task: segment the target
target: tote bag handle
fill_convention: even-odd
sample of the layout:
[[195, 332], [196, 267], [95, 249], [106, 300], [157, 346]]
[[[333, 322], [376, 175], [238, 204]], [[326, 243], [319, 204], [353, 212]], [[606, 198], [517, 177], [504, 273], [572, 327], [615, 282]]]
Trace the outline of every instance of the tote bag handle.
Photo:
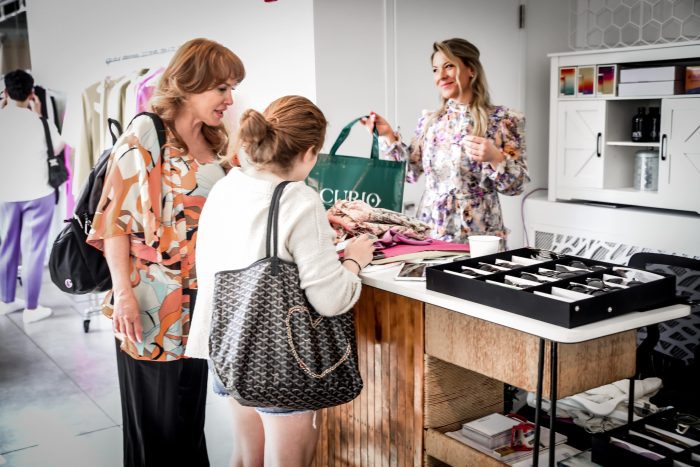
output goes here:
[[[363, 118], [369, 118], [369, 116], [363, 116], [355, 119], [345, 126], [341, 131], [335, 142], [332, 147], [329, 154], [331, 157], [335, 156], [337, 151], [346, 139], [354, 125]], [[375, 125], [375, 128], [373, 129], [371, 150], [370, 159], [379, 159], [378, 138], [378, 132]]]
[[278, 272], [278, 264], [279, 260], [278, 255], [278, 229], [279, 203], [284, 189], [291, 181], [283, 181], [276, 186], [272, 196], [271, 202], [268, 214], [266, 233], [266, 258], [271, 258], [272, 264], [272, 274], [276, 275]]

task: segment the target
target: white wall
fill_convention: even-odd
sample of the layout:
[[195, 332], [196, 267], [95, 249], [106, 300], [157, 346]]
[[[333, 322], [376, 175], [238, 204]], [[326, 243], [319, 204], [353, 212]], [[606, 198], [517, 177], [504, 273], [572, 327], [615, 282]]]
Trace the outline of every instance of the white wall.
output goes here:
[[[384, 33], [386, 23], [384, 2], [375, 0], [314, 0], [314, 24], [315, 28], [317, 103], [329, 121], [326, 139], [325, 150], [329, 151], [341, 129], [352, 120], [373, 111], [383, 114], [386, 110], [385, 102], [388, 91], [385, 64], [387, 57]], [[369, 157], [371, 141], [369, 133], [358, 124], [342, 147], [341, 154]]]
[[[193, 37], [209, 37], [236, 51], [246, 65], [247, 77], [236, 93], [235, 114], [248, 107], [262, 108], [275, 98], [288, 93], [302, 94], [316, 101], [329, 119], [326, 151], [347, 122], [374, 109], [399, 125], [405, 138], [409, 139], [422, 109], [434, 109], [439, 103], [428, 65], [432, 41], [457, 36], [467, 38], [480, 48], [494, 102], [524, 111], [526, 118], [528, 161], [533, 181], [525, 190], [546, 184], [548, 108], [548, 52], [566, 51], [570, 3], [557, 0], [527, 0], [526, 30], [516, 29], [518, 0], [381, 0], [283, 0], [267, 3], [260, 0], [217, 1], [204, 0], [195, 4], [181, 0], [121, 0], [118, 5], [105, 0], [79, 1], [28, 0], [28, 25], [34, 76], [37, 81], [75, 98], [87, 86], [106, 75], [116, 76], [139, 67], [166, 64], [172, 53], [105, 65], [105, 58], [176, 46]], [[520, 218], [520, 198], [502, 197], [506, 226], [511, 229], [510, 247], [522, 246], [522, 226]], [[359, 126], [344, 145], [342, 152], [355, 155], [369, 154], [370, 138]], [[417, 202], [422, 194], [422, 184], [407, 185], [406, 200]]]
[[529, 190], [537, 188], [546, 188], [548, 184], [549, 118], [549, 61], [547, 54], [567, 50], [569, 27], [569, 2], [558, 0], [528, 0], [526, 7], [526, 22], [527, 38], [525, 68], [525, 105], [528, 161], [531, 180]]
[[117, 3], [104, 0], [83, 1], [79, 0], [29, 0], [27, 7], [29, 36], [34, 75], [37, 81], [69, 95], [69, 102], [90, 84], [106, 76], [116, 76], [143, 66], [166, 65], [173, 53], [105, 64], [105, 59], [161, 48], [176, 47], [194, 37], [205, 37], [218, 41], [232, 50], [243, 60], [248, 75], [234, 95], [236, 111], [250, 107], [262, 109], [274, 99], [285, 94], [301, 94], [315, 101], [316, 93], [314, 49], [313, 0], [282, 1], [266, 3], [261, 0], [230, 1], [204, 0], [195, 3], [183, 0], [121, 0]]

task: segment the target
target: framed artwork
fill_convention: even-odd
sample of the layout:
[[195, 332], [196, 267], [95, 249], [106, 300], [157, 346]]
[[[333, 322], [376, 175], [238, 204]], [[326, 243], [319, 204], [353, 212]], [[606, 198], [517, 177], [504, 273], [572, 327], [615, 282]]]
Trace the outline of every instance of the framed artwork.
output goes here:
[[578, 66], [577, 89], [577, 96], [591, 96], [595, 95], [595, 76], [596, 68], [593, 64], [592, 66]]
[[576, 67], [561, 67], [559, 70], [559, 96], [576, 96]]
[[597, 96], [616, 96], [617, 65], [597, 65]]

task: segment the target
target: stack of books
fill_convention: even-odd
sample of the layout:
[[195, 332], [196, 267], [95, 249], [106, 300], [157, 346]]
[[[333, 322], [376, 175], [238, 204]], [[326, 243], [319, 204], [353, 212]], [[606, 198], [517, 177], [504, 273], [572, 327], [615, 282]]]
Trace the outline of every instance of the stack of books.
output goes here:
[[[462, 429], [457, 431], [444, 433], [445, 435], [488, 455], [506, 464], [513, 465], [531, 457], [533, 451], [517, 451], [510, 446], [511, 438], [511, 428], [523, 422], [498, 414], [491, 414], [479, 419], [463, 424]], [[549, 445], [549, 432], [547, 428], [541, 427], [540, 446], [540, 453], [546, 452]], [[555, 445], [562, 445], [567, 441], [567, 436], [555, 432]], [[561, 446], [562, 454], [572, 455], [571, 452], [579, 452], [568, 446]], [[560, 447], [556, 450], [559, 455]]]
[[467, 438], [472, 440], [489, 449], [493, 449], [510, 443], [511, 437], [511, 428], [521, 423], [519, 420], [507, 417], [498, 413], [494, 413], [467, 423], [463, 424], [461, 432]]

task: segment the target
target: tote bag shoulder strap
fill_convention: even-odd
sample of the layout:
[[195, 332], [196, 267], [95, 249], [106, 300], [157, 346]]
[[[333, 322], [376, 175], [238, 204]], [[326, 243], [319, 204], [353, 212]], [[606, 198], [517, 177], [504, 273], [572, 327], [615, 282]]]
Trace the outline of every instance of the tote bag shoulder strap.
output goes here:
[[272, 259], [272, 270], [275, 275], [277, 273], [278, 255], [278, 227], [279, 205], [283, 190], [291, 181], [283, 181], [276, 186], [272, 196], [268, 216], [266, 231], [266, 257]]
[[50, 160], [55, 157], [54, 152], [50, 129], [49, 128], [49, 124], [47, 119], [43, 117], [40, 117], [43, 126], [44, 132], [47, 148], [47, 158], [50, 162]]
[[[354, 125], [363, 118], [369, 118], [369, 116], [363, 116], [355, 119], [345, 126], [341, 131], [335, 142], [332, 147], [329, 153], [331, 157], [335, 156], [337, 151], [346, 139], [348, 136], [353, 126]], [[378, 132], [375, 125], [372, 136], [372, 142], [370, 158], [373, 159], [379, 159], [378, 140]]]

